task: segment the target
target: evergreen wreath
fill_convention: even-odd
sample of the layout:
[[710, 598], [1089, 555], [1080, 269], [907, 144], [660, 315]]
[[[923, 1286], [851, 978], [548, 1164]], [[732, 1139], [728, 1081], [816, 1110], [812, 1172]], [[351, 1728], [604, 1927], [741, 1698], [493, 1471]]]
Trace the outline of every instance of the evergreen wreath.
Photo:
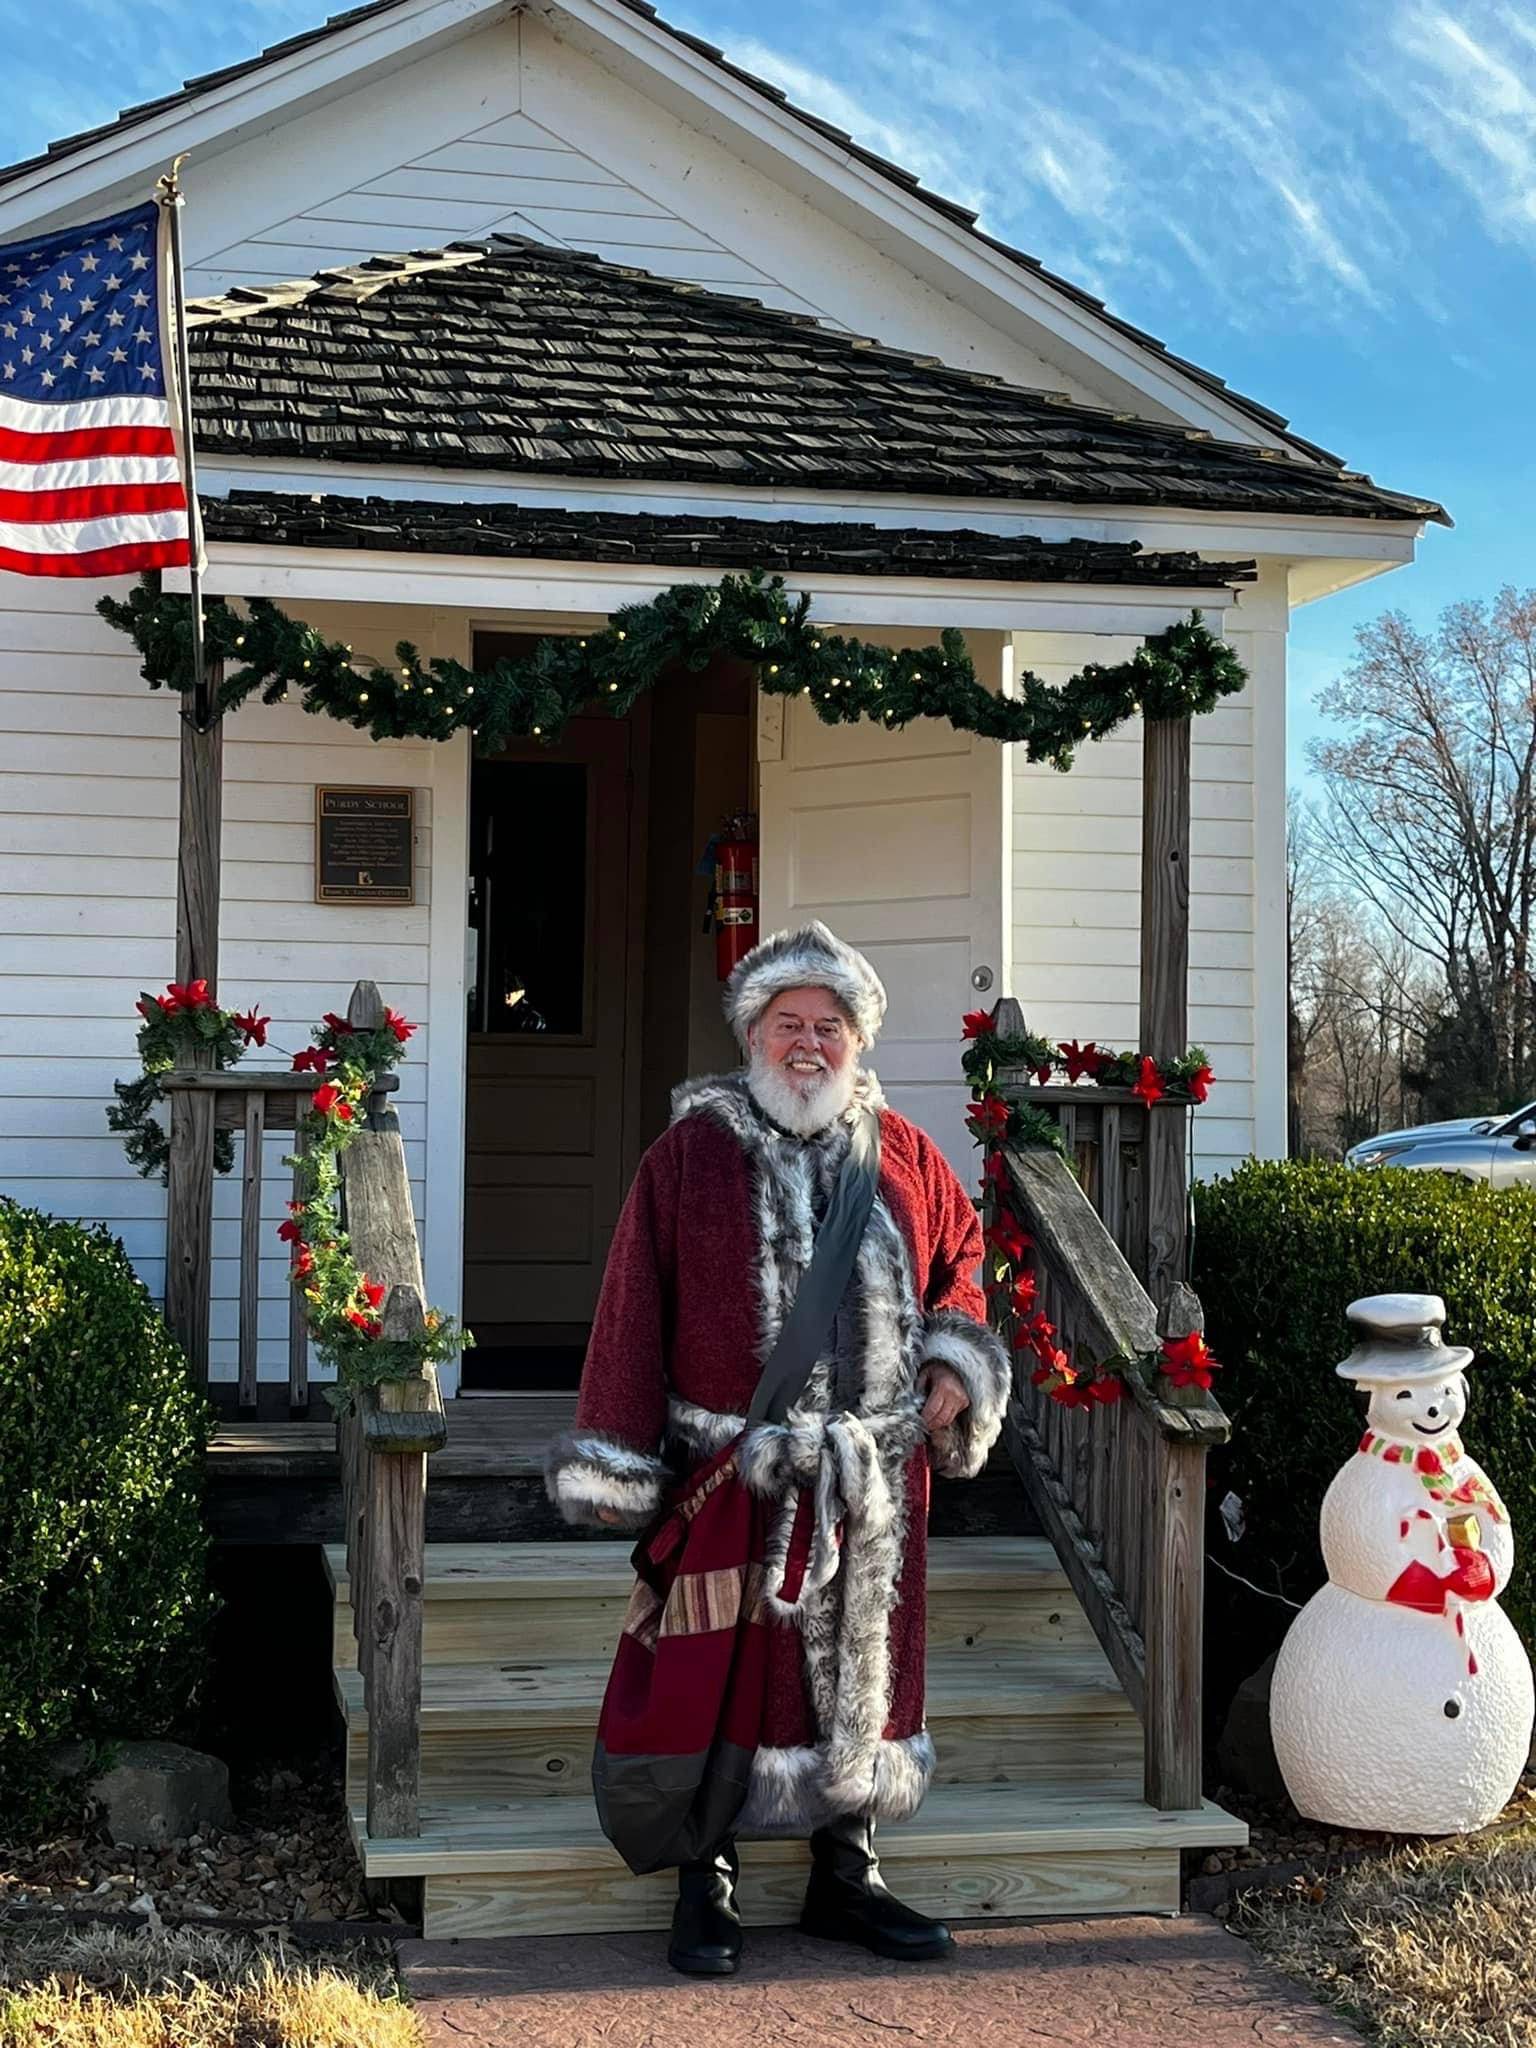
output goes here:
[[[1022, 670], [1012, 697], [997, 697], [979, 681], [959, 630], [945, 629], [938, 644], [904, 651], [824, 631], [810, 620], [811, 599], [790, 594], [781, 578], [756, 570], [708, 585], [677, 585], [618, 611], [594, 634], [544, 636], [528, 655], [476, 672], [444, 656], [424, 660], [411, 643], [399, 643], [395, 668], [354, 666], [351, 647], [331, 640], [262, 597], [249, 599], [243, 614], [219, 602], [205, 607], [205, 649], [225, 666], [215, 712], [231, 712], [257, 691], [269, 704], [295, 690], [309, 712], [327, 714], [379, 738], [446, 739], [467, 728], [482, 752], [495, 753], [516, 737], [558, 741], [572, 715], [596, 702], [620, 717], [674, 665], [696, 674], [721, 654], [753, 662], [765, 694], [809, 697], [824, 723], [875, 722], [895, 730], [922, 716], [941, 718], [960, 730], [1023, 747], [1029, 759], [1068, 770], [1077, 744], [1104, 737], [1135, 715], [1174, 720], [1209, 711], [1247, 681], [1244, 665], [1196, 614], [1148, 638], [1129, 660], [1111, 665], [1091, 663], [1058, 687]], [[192, 689], [190, 599], [161, 591], [157, 576], [148, 573], [126, 600], [100, 599], [98, 613], [133, 640], [151, 688]]]
[[1111, 1086], [1132, 1086], [1149, 1107], [1203, 1102], [1213, 1075], [1202, 1050], [1193, 1047], [1179, 1059], [1160, 1063], [1134, 1053], [1106, 1054], [1073, 1042], [1057, 1045], [1034, 1034], [1002, 1039], [990, 1030], [995, 1012], [972, 1012], [963, 1019], [964, 1065], [973, 1093], [966, 1123], [983, 1151], [984, 1286], [992, 1319], [1017, 1351], [1034, 1357], [1030, 1382], [1062, 1407], [1085, 1408], [1119, 1402], [1131, 1378], [1178, 1406], [1210, 1390], [1218, 1363], [1199, 1332], [1163, 1340], [1159, 1352], [1095, 1360], [1075, 1359], [1038, 1301], [1039, 1285], [1031, 1258], [1034, 1242], [1017, 1210], [1004, 1148], [1047, 1146], [1066, 1156], [1059, 1123], [1044, 1110], [1006, 1097], [995, 1078], [999, 1066], [1033, 1068], [1042, 1086], [1057, 1072]]

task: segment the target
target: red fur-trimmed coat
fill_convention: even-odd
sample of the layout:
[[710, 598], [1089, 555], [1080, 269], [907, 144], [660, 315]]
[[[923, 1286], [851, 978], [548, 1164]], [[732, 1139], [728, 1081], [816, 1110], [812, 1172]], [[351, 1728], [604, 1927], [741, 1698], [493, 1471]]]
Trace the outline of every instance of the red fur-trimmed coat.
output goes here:
[[[931, 1139], [881, 1102], [873, 1076], [862, 1076], [856, 1101], [880, 1107], [882, 1154], [878, 1195], [847, 1292], [807, 1388], [785, 1423], [753, 1426], [742, 1459], [747, 1483], [782, 1505], [774, 1530], [781, 1552], [803, 1488], [814, 1496], [816, 1537], [811, 1568], [793, 1605], [776, 1600], [766, 1725], [742, 1826], [803, 1831], [842, 1811], [902, 1819], [919, 1805], [933, 1767], [933, 1748], [924, 1724], [926, 1529], [930, 1469], [965, 1478], [979, 1471], [1000, 1429], [1010, 1386], [1007, 1354], [988, 1326], [977, 1274], [983, 1243], [972, 1200]], [[670, 1482], [740, 1433], [760, 1372], [812, 1253], [814, 1235], [849, 1143], [849, 1116], [808, 1139], [789, 1134], [766, 1118], [739, 1075], [687, 1084], [674, 1097], [672, 1127], [645, 1155], [616, 1230], [599, 1301], [573, 1430], [550, 1451], [549, 1490], [571, 1522], [592, 1523], [604, 1507], [638, 1530], [654, 1515]], [[971, 1404], [948, 1430], [924, 1437], [916, 1377], [930, 1361], [950, 1365], [965, 1385]]]

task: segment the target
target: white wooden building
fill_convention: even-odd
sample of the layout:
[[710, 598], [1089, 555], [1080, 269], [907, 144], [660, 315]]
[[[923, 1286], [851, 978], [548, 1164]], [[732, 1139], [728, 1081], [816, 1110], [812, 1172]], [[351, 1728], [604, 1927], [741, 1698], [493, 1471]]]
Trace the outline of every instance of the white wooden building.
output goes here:
[[[0, 174], [0, 243], [136, 203], [178, 150], [193, 151], [186, 225], [190, 290], [204, 297], [196, 379], [213, 593], [268, 595], [382, 661], [401, 638], [470, 663], [513, 635], [578, 630], [633, 597], [751, 560], [753, 536], [827, 621], [894, 642], [958, 625], [1001, 690], [1018, 664], [1055, 679], [1201, 607], [1249, 667], [1251, 687], [1195, 726], [1189, 1017], [1220, 1078], [1195, 1127], [1200, 1171], [1285, 1148], [1285, 645], [1290, 611], [1407, 562], [1434, 505], [1382, 491], [889, 166], [632, 0], [380, 0]], [[402, 1071], [401, 1106], [433, 1300], [510, 1345], [520, 1331], [575, 1342], [637, 1146], [657, 1128], [668, 1081], [726, 1058], [693, 863], [723, 811], [745, 803], [761, 814], [764, 927], [821, 914], [875, 959], [893, 998], [877, 1065], [894, 1099], [962, 1155], [958, 1023], [981, 987], [1016, 995], [1039, 1030], [1127, 1046], [1137, 1037], [1140, 734], [1089, 747], [1066, 777], [947, 728], [829, 727], [720, 675], [688, 702], [623, 725], [586, 721], [567, 747], [474, 775], [468, 741], [379, 743], [291, 706], [245, 706], [226, 734], [221, 996], [274, 1014], [273, 1040], [292, 1051], [362, 975], [423, 1028]], [[98, 589], [7, 576], [0, 593], [0, 1190], [46, 1210], [108, 1222], [156, 1289], [164, 1283], [164, 1191], [131, 1172], [103, 1119], [113, 1080], [133, 1071], [134, 999], [173, 971], [178, 749], [176, 704], [144, 687], [131, 648], [92, 613]], [[473, 381], [414, 385], [382, 322], [356, 358], [335, 341], [351, 312], [387, 312], [401, 292], [451, 340], [471, 273], [518, 297], [531, 357], [552, 300], [605, 293], [698, 370], [699, 418], [687, 420], [633, 349], [630, 394], [598, 432], [558, 418], [570, 350], [543, 351], [550, 378], [520, 424], [513, 393], [487, 428]], [[493, 1029], [486, 820], [561, 814], [574, 837], [523, 845], [519, 946], [547, 919], [580, 921], [573, 1020], [540, 1042]], [[406, 909], [315, 902], [315, 787], [348, 782], [416, 791], [416, 902]], [[236, 1189], [223, 1187], [215, 1229], [213, 1374], [234, 1375]], [[827, 440], [792, 394], [808, 364], [848, 401]], [[265, 1289], [272, 1377], [282, 1378], [287, 1309], [277, 1240]], [[737, 407], [709, 387], [710, 336], [730, 336]], [[373, 261], [468, 241], [487, 253], [370, 269]], [[530, 780], [559, 770], [585, 791], [578, 815]], [[846, 431], [868, 398], [868, 462]], [[345, 372], [331, 416], [313, 393]]]

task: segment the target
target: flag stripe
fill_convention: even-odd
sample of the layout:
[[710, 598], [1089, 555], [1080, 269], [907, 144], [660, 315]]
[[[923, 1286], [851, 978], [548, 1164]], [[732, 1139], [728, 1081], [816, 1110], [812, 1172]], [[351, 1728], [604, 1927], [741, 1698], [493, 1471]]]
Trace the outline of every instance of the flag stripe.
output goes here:
[[170, 425], [154, 426], [147, 425], [89, 428], [53, 433], [19, 432], [0, 423], [0, 460], [39, 463], [126, 455], [155, 456], [175, 453]]
[[13, 522], [0, 529], [0, 541], [14, 553], [41, 556], [74, 552], [94, 553], [119, 543], [128, 544], [176, 540], [186, 536], [189, 527], [184, 506], [175, 510], [98, 518], [90, 520], [48, 523]]
[[52, 403], [30, 402], [16, 398], [0, 388], [0, 421], [19, 430], [35, 432], [167, 424], [170, 415], [166, 398], [140, 395]]
[[179, 482], [179, 467], [171, 455], [64, 461], [34, 464], [0, 463], [0, 491], [62, 491], [115, 482], [133, 485]]
[[52, 491], [26, 491], [0, 490], [0, 523], [11, 521], [53, 525], [115, 517], [124, 514], [176, 510], [185, 511], [185, 493], [179, 480], [169, 482], [124, 485], [107, 484]]
[[47, 554], [26, 553], [0, 544], [0, 569], [37, 576], [104, 577], [127, 575], [158, 566], [186, 566], [190, 561], [190, 541], [184, 535], [181, 539], [145, 541], [110, 546], [81, 553], [67, 552]]

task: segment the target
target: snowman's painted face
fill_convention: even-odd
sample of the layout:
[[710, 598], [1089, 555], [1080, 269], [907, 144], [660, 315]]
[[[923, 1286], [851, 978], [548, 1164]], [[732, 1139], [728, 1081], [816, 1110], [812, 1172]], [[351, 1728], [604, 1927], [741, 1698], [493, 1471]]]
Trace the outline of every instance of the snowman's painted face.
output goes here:
[[1464, 1417], [1467, 1403], [1465, 1380], [1461, 1373], [1453, 1373], [1440, 1380], [1419, 1381], [1398, 1386], [1388, 1385], [1371, 1387], [1368, 1416], [1371, 1428], [1381, 1436], [1398, 1441], [1420, 1443], [1433, 1442], [1455, 1432]]

